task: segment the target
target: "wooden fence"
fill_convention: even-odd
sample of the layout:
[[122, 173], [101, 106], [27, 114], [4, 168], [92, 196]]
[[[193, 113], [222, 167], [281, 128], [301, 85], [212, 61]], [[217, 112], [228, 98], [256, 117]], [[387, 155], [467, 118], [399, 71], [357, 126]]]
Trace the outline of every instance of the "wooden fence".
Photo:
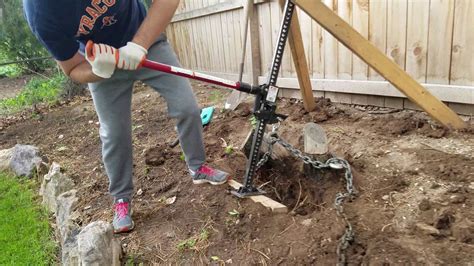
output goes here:
[[[450, 107], [459, 113], [470, 115], [474, 115], [474, 1], [470, 0], [323, 0], [327, 5], [440, 99], [448, 103]], [[242, 48], [243, 0], [183, 0], [179, 9], [167, 31], [170, 41], [175, 48], [183, 66], [223, 77], [236, 79]], [[400, 108], [417, 108], [412, 103], [368, 66], [307, 16], [304, 12], [298, 10], [305, 49], [315, 96], [325, 96], [337, 102]], [[257, 33], [250, 38], [257, 38], [258, 44], [251, 54], [249, 44], [245, 80], [250, 81], [253, 75], [258, 75], [259, 82], [264, 82], [267, 74], [280, 24], [281, 11], [277, 0], [256, 0], [254, 9], [256, 16], [250, 27]], [[284, 97], [299, 97], [298, 84], [294, 67], [288, 47], [286, 48], [278, 85], [288, 89], [281, 91]], [[252, 66], [257, 67], [256, 71], [249, 72]]]

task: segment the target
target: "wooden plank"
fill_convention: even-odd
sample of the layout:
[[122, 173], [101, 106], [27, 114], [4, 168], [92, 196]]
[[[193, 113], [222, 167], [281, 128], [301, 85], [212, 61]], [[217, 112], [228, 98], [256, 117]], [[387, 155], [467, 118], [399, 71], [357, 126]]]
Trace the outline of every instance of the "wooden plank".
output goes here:
[[[327, 79], [337, 79], [338, 67], [338, 52], [337, 54], [338, 45], [337, 41], [328, 31], [324, 31], [323, 39], [324, 43], [324, 77]], [[337, 13], [337, 6], [334, 2], [335, 0], [324, 0], [325, 5], [330, 9]]]
[[226, 72], [231, 72], [231, 64], [235, 64], [230, 57], [230, 52], [231, 52], [229, 48], [230, 47], [230, 43], [233, 41], [228, 30], [227, 25], [229, 24], [228, 17], [229, 12], [225, 12], [220, 14], [221, 18], [221, 23], [222, 41], [224, 56], [224, 66], [223, 70]]
[[387, 56], [400, 66], [400, 68], [405, 69], [406, 42], [407, 12], [407, 1], [388, 1], [387, 26], [387, 48], [385, 52]]
[[325, 94], [325, 98], [329, 98], [331, 101], [341, 103], [347, 104], [351, 104], [352, 100], [351, 99], [351, 95], [346, 93], [332, 92], [326, 92]]
[[[371, 43], [381, 51], [386, 52], [387, 32], [387, 0], [379, 0], [375, 1], [369, 1], [369, 39]], [[369, 80], [385, 80], [373, 69], [369, 67]]]
[[403, 102], [403, 108], [405, 109], [409, 109], [413, 110], [422, 111], [422, 109], [417, 105], [412, 102], [408, 99], [404, 99]]
[[250, 11], [249, 30], [249, 37], [250, 39], [249, 44], [249, 48], [250, 54], [248, 54], [249, 65], [248, 72], [251, 77], [250, 83], [254, 85], [258, 85], [258, 78], [261, 73], [261, 56], [260, 45], [259, 22], [259, 15], [257, 7], [254, 5]]
[[[337, 74], [338, 79], [347, 80], [352, 80], [352, 52], [348, 49], [341, 43], [338, 43], [337, 52], [338, 50], [338, 58], [337, 62], [338, 66], [338, 76]], [[337, 5], [337, 14], [345, 21], [350, 25], [352, 25], [352, 0], [338, 0]]]
[[[311, 19], [312, 35], [312, 40], [311, 44], [312, 50], [311, 49], [312, 65], [311, 63], [312, 69], [312, 78], [324, 78], [324, 63], [325, 65], [324, 56], [324, 51], [323, 30], [321, 26]], [[307, 15], [304, 11], [302, 13]]]
[[[312, 24], [313, 20], [303, 11], [301, 9], [297, 8], [298, 15], [301, 32], [306, 59], [308, 66], [308, 70], [310, 75], [312, 74], [311, 69], [312, 71], [312, 53], [313, 47], [311, 41], [312, 43]], [[294, 76], [293, 74], [292, 72], [292, 76]]]
[[474, 105], [470, 105], [453, 103], [449, 103], [450, 108], [451, 108], [457, 112], [457, 113], [470, 116], [474, 116]]
[[404, 108], [404, 99], [400, 98], [391, 97], [387, 97], [384, 102], [384, 106], [389, 108], [402, 109]]
[[428, 39], [429, 15], [429, 1], [424, 1], [408, 0], [407, 34], [406, 71], [416, 80], [420, 82], [426, 82], [426, 67]]
[[[352, 22], [352, 26], [365, 38], [369, 38], [369, 0], [353, 0]], [[367, 80], [368, 76], [368, 65], [359, 58], [358, 56], [353, 54], [352, 59], [352, 79], [359, 80]]]
[[[257, 195], [259, 196], [254, 196], [248, 197], [254, 202], [259, 203], [263, 205], [264, 207], [269, 208], [272, 212], [277, 213], [287, 213], [288, 211], [288, 207], [270, 198], [263, 195]], [[237, 190], [238, 189], [243, 185], [234, 180], [229, 180], [228, 183], [231, 187]]]
[[351, 102], [352, 104], [363, 105], [369, 105], [369, 100], [368, 95], [361, 95], [353, 94], [355, 95], [351, 95]]
[[264, 4], [259, 6], [259, 10], [260, 30], [261, 28], [260, 34], [261, 38], [262, 66], [262, 72], [266, 76], [268, 76], [270, 66], [272, 58], [271, 59], [272, 53], [272, 38], [270, 20], [270, 4]]
[[[299, 83], [305, 110], [309, 112], [313, 110], [316, 106], [313, 94], [312, 89], [309, 73], [309, 68], [307, 63], [306, 58], [301, 32], [300, 25], [297, 12], [293, 12], [293, 15], [290, 27], [290, 32], [288, 38], [290, 48], [293, 58]], [[280, 0], [280, 5], [283, 11], [285, 4], [286, 0]]]
[[[349, 80], [311, 79], [313, 91], [340, 92], [355, 94], [360, 94], [403, 98], [407, 97], [387, 81], [369, 81]], [[428, 91], [439, 99], [443, 101], [470, 104], [474, 104], [474, 87], [461, 86], [455, 85], [426, 84], [422, 84]], [[278, 87], [299, 89], [299, 84], [297, 78], [280, 78], [277, 83]], [[259, 77], [260, 83], [265, 82], [267, 78], [265, 77]]]
[[[239, 9], [243, 7], [241, 0], [226, 0], [221, 3], [215, 4], [210, 5], [206, 4], [201, 7], [201, 8], [189, 11], [186, 9], [178, 10], [172, 20], [171, 23], [203, 17], [211, 15]], [[269, 2], [271, 0], [254, 0], [255, 5]], [[181, 3], [185, 3], [187, 1], [181, 1]]]
[[356, 54], [395, 86], [411, 100], [416, 103], [431, 116], [442, 124], [449, 128], [463, 128], [467, 125], [455, 113], [412, 78], [396, 64], [388, 58], [343, 20], [339, 17], [320, 1], [316, 0], [295, 0], [295, 3], [308, 13], [314, 19], [327, 30]]
[[[200, 50], [201, 52], [203, 48], [201, 44], [201, 37], [199, 33], [199, 29], [196, 24], [196, 20], [192, 19], [194, 20], [190, 20], [193, 44], [193, 48], [194, 62], [193, 69], [199, 70], [203, 69], [201, 67], [201, 55]], [[193, 10], [198, 8], [198, 6], [196, 0], [189, 0], [189, 6], [190, 10]]]
[[474, 2], [471, 0], [457, 0], [455, 4], [454, 30], [453, 35], [451, 70], [451, 74], [450, 83], [458, 85], [474, 85], [474, 34], [473, 30], [474, 24]]
[[427, 83], [449, 84], [449, 71], [451, 59], [451, 50], [454, 15], [454, 0], [431, 0], [430, 3], [428, 51], [427, 66]]
[[384, 97], [381, 96], [367, 95], [367, 105], [382, 107], [386, 106], [385, 105], [385, 102]]
[[[171, 21], [172, 23], [187, 20], [205, 16], [208, 16], [232, 10], [238, 9], [243, 7], [240, 0], [228, 0], [227, 2], [219, 3], [213, 3], [210, 5], [206, 5], [202, 8], [186, 12], [186, 11], [176, 14]], [[186, 0], [182, 2], [187, 2]]]

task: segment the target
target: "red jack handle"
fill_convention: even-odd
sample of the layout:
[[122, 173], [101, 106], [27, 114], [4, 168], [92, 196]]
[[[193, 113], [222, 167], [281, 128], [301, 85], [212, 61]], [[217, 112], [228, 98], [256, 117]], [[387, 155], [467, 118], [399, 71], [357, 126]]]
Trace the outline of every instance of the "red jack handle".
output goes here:
[[155, 70], [175, 75], [204, 82], [237, 90], [252, 94], [256, 94], [260, 93], [260, 88], [252, 86], [249, 84], [242, 82], [235, 82], [205, 74], [182, 68], [168, 65], [160, 63], [145, 59], [141, 64], [142, 67], [144, 67]]

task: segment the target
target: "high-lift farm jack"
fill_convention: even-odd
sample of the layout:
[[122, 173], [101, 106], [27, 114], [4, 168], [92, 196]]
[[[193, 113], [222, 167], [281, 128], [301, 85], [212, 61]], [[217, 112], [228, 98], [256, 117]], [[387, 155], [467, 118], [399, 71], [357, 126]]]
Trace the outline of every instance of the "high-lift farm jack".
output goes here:
[[[276, 113], [277, 106], [276, 102], [279, 89], [276, 85], [283, 57], [283, 53], [286, 45], [290, 29], [290, 25], [293, 13], [295, 10], [295, 5], [291, 0], [287, 0], [285, 4], [283, 19], [281, 23], [279, 34], [272, 61], [269, 76], [267, 82], [258, 86], [251, 85], [242, 81], [237, 82], [231, 81], [185, 69], [164, 64], [148, 60], [144, 60], [141, 66], [147, 68], [220, 86], [255, 95], [254, 109], [253, 113], [257, 121], [253, 136], [251, 148], [244, 179], [244, 184], [237, 190], [231, 192], [238, 197], [243, 198], [266, 193], [254, 185], [253, 181], [256, 171], [268, 159], [269, 153], [260, 158], [260, 150], [264, 137], [265, 130], [267, 125], [278, 124], [287, 117], [281, 114]], [[332, 158], [325, 162], [320, 162], [311, 158], [281, 139], [276, 134], [276, 130], [279, 126], [275, 126], [270, 137], [271, 141], [271, 145], [277, 142], [290, 151], [296, 157], [317, 169], [324, 169], [345, 170], [346, 192], [337, 193], [334, 204], [337, 212], [343, 219], [346, 224], [346, 228], [337, 247], [338, 265], [344, 265], [346, 261], [344, 252], [348, 247], [353, 239], [354, 235], [352, 226], [343, 211], [342, 205], [346, 199], [350, 199], [355, 196], [356, 192], [353, 183], [353, 178], [350, 166], [345, 159]]]
[[258, 86], [254, 86], [244, 82], [235, 82], [204, 74], [181, 68], [167, 65], [147, 60], [142, 63], [142, 67], [148, 68], [216, 85], [225, 87], [236, 90], [255, 95], [254, 114], [257, 122], [248, 161], [243, 185], [239, 190], [232, 193], [239, 197], [246, 197], [265, 193], [254, 186], [253, 181], [259, 159], [259, 153], [265, 131], [267, 125], [278, 123], [287, 117], [276, 113], [277, 106], [276, 102], [279, 89], [276, 84], [283, 57], [283, 52], [287, 41], [291, 19], [295, 6], [291, 1], [287, 1], [285, 7], [283, 20], [281, 24], [280, 31], [272, 62], [268, 81], [264, 84]]

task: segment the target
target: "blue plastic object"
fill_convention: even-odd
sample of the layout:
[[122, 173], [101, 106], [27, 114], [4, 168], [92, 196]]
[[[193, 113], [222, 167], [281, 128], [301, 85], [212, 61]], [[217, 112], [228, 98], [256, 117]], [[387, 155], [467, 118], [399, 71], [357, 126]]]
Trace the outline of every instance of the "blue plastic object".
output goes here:
[[208, 124], [212, 119], [213, 113], [215, 108], [213, 107], [206, 107], [201, 110], [201, 118], [202, 124], [203, 126]]

